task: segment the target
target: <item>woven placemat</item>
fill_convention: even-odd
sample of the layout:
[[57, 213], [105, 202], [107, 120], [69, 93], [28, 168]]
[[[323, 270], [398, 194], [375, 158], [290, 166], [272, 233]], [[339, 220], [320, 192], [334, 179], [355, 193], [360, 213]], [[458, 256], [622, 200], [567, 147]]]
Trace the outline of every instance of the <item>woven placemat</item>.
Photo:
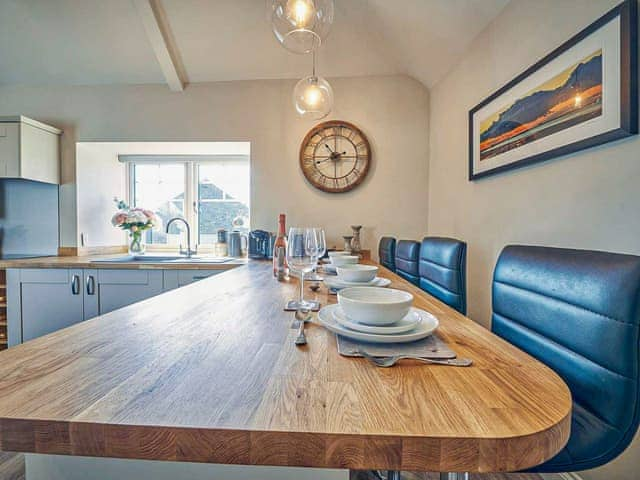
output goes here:
[[349, 357], [362, 357], [357, 350], [361, 349], [374, 356], [414, 355], [432, 359], [447, 359], [456, 358], [456, 354], [447, 345], [437, 334], [433, 334], [425, 338], [414, 342], [406, 343], [397, 343], [383, 344], [363, 342], [354, 340], [338, 335], [336, 335], [338, 351], [341, 355]]

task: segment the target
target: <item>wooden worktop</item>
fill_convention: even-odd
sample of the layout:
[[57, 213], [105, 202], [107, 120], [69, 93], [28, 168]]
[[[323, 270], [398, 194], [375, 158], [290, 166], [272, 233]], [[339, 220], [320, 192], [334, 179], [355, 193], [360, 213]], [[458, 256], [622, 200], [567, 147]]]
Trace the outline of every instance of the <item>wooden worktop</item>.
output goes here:
[[[0, 449], [5, 451], [236, 464], [431, 471], [515, 471], [544, 462], [563, 447], [569, 436], [571, 400], [568, 388], [555, 373], [531, 357], [386, 270], [380, 274], [392, 279], [395, 287], [411, 291], [416, 296], [415, 305], [436, 314], [441, 323], [439, 334], [460, 356], [473, 358], [473, 367], [460, 368], [404, 363], [389, 369], [377, 368], [363, 359], [342, 358], [337, 352], [334, 335], [315, 324], [308, 327], [308, 345], [302, 349], [294, 346], [293, 314], [282, 311], [283, 304], [298, 293], [295, 282], [279, 283], [272, 278], [270, 262], [251, 262], [247, 265], [9, 349], [0, 353]], [[336, 300], [323, 289], [318, 294], [308, 293], [325, 304]]]
[[109, 255], [73, 256], [55, 256], [19, 259], [5, 260], [0, 260], [0, 269], [23, 268], [79, 268], [102, 269], [134, 269], [163, 270], [186, 270], [190, 269], [201, 270], [228, 270], [247, 263], [247, 258], [237, 258], [224, 263], [207, 263], [206, 261], [162, 262], [119, 262], [115, 263], [105, 262], [93, 262], [97, 259], [122, 258], [128, 255], [125, 253]]

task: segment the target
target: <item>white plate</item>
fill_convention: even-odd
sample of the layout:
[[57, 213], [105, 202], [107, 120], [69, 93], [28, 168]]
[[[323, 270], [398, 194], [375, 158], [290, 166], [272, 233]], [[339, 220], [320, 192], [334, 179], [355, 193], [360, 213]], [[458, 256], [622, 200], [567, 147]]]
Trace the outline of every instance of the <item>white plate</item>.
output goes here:
[[369, 282], [351, 282], [339, 279], [338, 277], [332, 277], [324, 277], [324, 283], [328, 288], [339, 289], [356, 286], [365, 286], [382, 287], [386, 287], [390, 285], [391, 281], [385, 278], [377, 277]]
[[408, 314], [399, 321], [394, 324], [387, 326], [377, 326], [361, 324], [348, 318], [340, 307], [332, 310], [334, 319], [340, 324], [346, 327], [359, 332], [379, 334], [385, 335], [405, 333], [415, 328], [422, 319], [416, 312], [410, 310]]
[[420, 317], [420, 321], [413, 330], [405, 333], [393, 335], [384, 335], [354, 331], [342, 325], [335, 320], [333, 313], [335, 309], [340, 306], [336, 304], [332, 304], [324, 307], [319, 311], [317, 316], [319, 323], [332, 332], [352, 339], [372, 343], [406, 343], [416, 341], [431, 335], [437, 328], [439, 323], [436, 317], [426, 311], [412, 307], [411, 311], [416, 312]]

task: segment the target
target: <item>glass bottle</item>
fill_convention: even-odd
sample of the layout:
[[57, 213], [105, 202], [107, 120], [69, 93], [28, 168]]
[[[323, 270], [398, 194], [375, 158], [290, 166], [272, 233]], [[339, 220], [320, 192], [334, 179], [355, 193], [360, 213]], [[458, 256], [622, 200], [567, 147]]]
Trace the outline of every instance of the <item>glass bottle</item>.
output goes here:
[[288, 276], [288, 266], [286, 258], [287, 241], [286, 238], [286, 218], [285, 214], [279, 214], [279, 223], [278, 234], [274, 243], [273, 260], [273, 274], [278, 280], [282, 280]]

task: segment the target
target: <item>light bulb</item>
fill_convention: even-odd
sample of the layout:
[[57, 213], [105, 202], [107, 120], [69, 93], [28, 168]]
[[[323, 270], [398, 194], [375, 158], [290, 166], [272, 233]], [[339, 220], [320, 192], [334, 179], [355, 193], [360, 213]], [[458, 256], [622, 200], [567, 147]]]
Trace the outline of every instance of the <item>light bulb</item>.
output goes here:
[[286, 15], [290, 22], [298, 28], [308, 28], [312, 27], [313, 20], [316, 13], [315, 6], [313, 0], [288, 0], [286, 6]]
[[333, 104], [333, 91], [330, 85], [324, 78], [315, 76], [310, 76], [300, 80], [296, 85], [294, 89], [293, 96], [294, 105], [299, 115], [303, 117], [318, 120], [327, 116], [331, 111]]
[[272, 29], [278, 41], [289, 51], [299, 54], [305, 54], [315, 51], [325, 39], [329, 32], [334, 18], [334, 0], [272, 0]]
[[320, 90], [317, 85], [311, 83], [306, 89], [304, 93], [305, 102], [308, 106], [312, 107], [316, 107], [321, 100], [322, 94]]

